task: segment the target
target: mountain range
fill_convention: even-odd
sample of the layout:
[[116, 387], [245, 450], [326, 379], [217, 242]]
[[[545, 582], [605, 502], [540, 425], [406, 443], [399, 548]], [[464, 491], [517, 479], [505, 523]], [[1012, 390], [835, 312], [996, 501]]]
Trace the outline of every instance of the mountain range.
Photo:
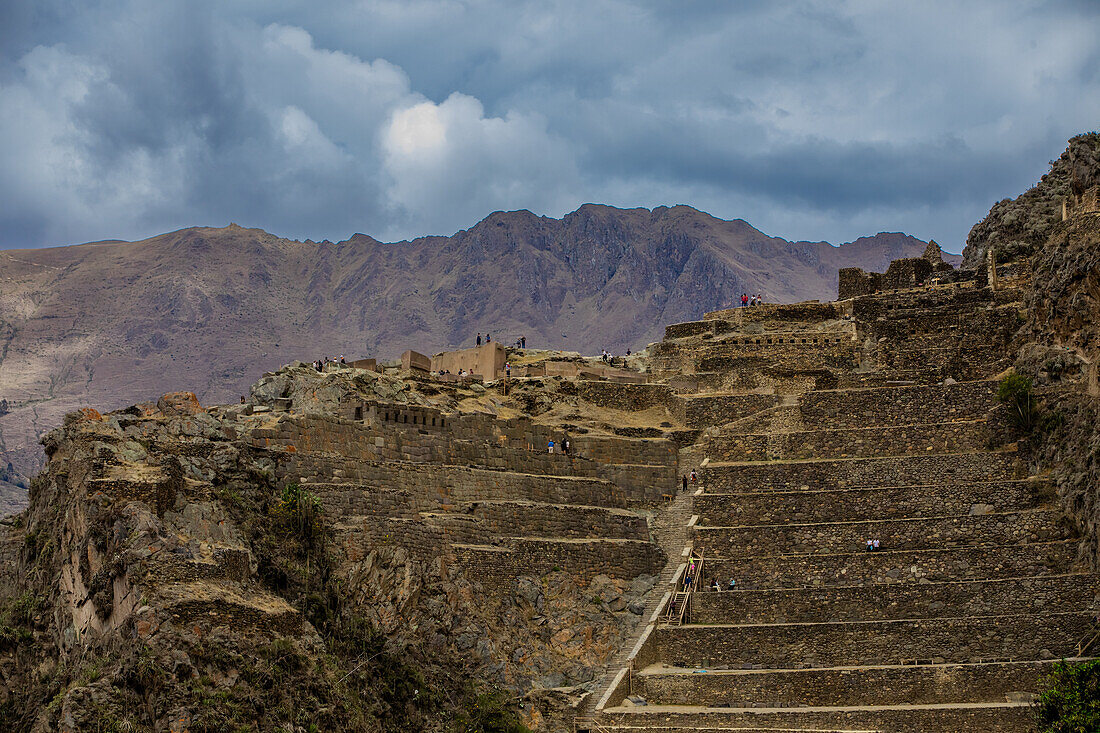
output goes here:
[[37, 437], [59, 424], [65, 413], [87, 404], [106, 411], [170, 390], [193, 390], [204, 404], [237, 399], [260, 374], [292, 360], [332, 356], [393, 358], [408, 347], [425, 353], [472, 344], [476, 333], [490, 333], [505, 344], [526, 335], [528, 347], [620, 352], [659, 339], [665, 324], [688, 320], [733, 303], [744, 291], [774, 302], [835, 298], [838, 268], [852, 266], [881, 271], [894, 258], [920, 255], [927, 243], [902, 233], [882, 233], [837, 246], [824, 242], [793, 242], [764, 234], [742, 220], [725, 221], [686, 206], [628, 209], [588, 204], [558, 220], [523, 211], [497, 212], [459, 233], [385, 244], [361, 233], [339, 243], [287, 240], [264, 231], [237, 226], [185, 229], [137, 242], [111, 241], [45, 249], [0, 251], [0, 490], [0, 515], [20, 508], [25, 501], [26, 478], [39, 469], [42, 459]]

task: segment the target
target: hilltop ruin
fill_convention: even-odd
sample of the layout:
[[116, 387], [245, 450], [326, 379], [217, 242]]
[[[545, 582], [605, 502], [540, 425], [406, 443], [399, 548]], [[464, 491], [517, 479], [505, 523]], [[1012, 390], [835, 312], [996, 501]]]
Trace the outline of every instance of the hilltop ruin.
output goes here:
[[[1059, 265], [1018, 266], [1005, 278], [940, 268], [931, 249], [918, 265], [906, 260], [881, 276], [841, 273], [842, 300], [736, 308], [666, 327], [664, 340], [619, 363], [497, 346], [427, 357], [412, 351], [388, 369], [371, 360], [315, 368], [298, 363], [264, 375], [241, 404], [205, 407], [183, 392], [105, 415], [83, 409], [44, 439], [49, 465], [32, 486], [30, 509], [5, 525], [0, 539], [0, 719], [14, 729], [195, 731], [311, 724], [323, 729], [448, 730], [491, 709], [541, 730], [1019, 731], [1029, 725], [1029, 702], [1055, 660], [1089, 655], [1100, 588], [1087, 512], [1060, 503], [1065, 477], [1037, 471], [1042, 455], [1010, 421], [997, 389], [1026, 336], [1034, 341], [1062, 310], [1036, 304], [1032, 277], [1052, 278]], [[1058, 383], [1044, 355], [1047, 390], [1087, 390], [1096, 380], [1088, 338], [1078, 350], [1080, 381]], [[1056, 237], [1096, 229], [1077, 203]], [[1062, 344], [1081, 325], [1059, 325]]]

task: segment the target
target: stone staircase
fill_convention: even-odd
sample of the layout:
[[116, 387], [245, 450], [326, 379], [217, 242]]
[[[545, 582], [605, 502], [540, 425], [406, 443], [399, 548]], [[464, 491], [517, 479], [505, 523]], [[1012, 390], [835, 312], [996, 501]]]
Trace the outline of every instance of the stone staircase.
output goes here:
[[[677, 494], [655, 521], [653, 532], [658, 545], [665, 553], [667, 560], [647, 601], [637, 633], [624, 644], [608, 664], [608, 670], [585, 699], [581, 713], [591, 715], [597, 706], [621, 680], [622, 671], [629, 665], [640, 644], [654, 629], [660, 614], [670, 597], [676, 580], [683, 569], [689, 533], [689, 522], [693, 511], [692, 494], [685, 492]], [[590, 718], [589, 723], [595, 724]]]
[[[689, 624], [658, 624], [625, 659], [618, 683], [599, 700], [593, 723], [608, 731], [878, 731], [894, 733], [1028, 730], [1030, 701], [1055, 660], [1077, 656], [1079, 643], [1095, 627], [1100, 579], [1076, 564], [1076, 542], [1047, 485], [1027, 473], [1013, 446], [999, 438], [994, 383], [981, 381], [948, 385], [898, 385], [808, 392], [752, 419], [706, 431], [683, 464], [699, 466], [704, 488], [694, 499], [690, 548], [706, 558], [702, 590], [693, 596]], [[715, 592], [706, 589], [715, 577], [723, 588], [732, 576], [738, 590]], [[879, 551], [866, 551], [867, 539], [880, 539]]]

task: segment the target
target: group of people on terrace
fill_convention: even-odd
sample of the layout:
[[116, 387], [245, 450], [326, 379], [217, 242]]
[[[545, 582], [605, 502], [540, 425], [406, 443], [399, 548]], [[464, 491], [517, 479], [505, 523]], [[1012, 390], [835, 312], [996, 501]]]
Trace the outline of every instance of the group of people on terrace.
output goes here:
[[870, 552], [879, 550], [880, 544], [878, 539], [868, 539], [866, 542], [866, 551]]
[[743, 292], [740, 299], [741, 303], [741, 307], [755, 306], [763, 304], [762, 294], [750, 295]]
[[337, 363], [342, 365], [346, 365], [346, 361], [344, 355], [340, 355], [339, 357], [323, 357], [312, 362], [312, 367], [319, 372], [323, 372], [325, 364], [332, 363]]
[[548, 442], [548, 454], [554, 454], [557, 448], [562, 455], [571, 455], [571, 442], [567, 436], [558, 444], [551, 438]]
[[[696, 584], [696, 571], [694, 561], [689, 566], [684, 579], [684, 584], [683, 588], [684, 592], [691, 592]], [[716, 576], [707, 588], [711, 591], [718, 592], [725, 590], [732, 591], [736, 590], [736, 581], [732, 576], [729, 580], [728, 584], [724, 589]]]
[[[525, 349], [526, 347], [526, 338], [525, 335], [517, 338], [514, 344], [514, 348]], [[482, 346], [483, 342], [481, 332], [477, 333], [475, 342], [477, 347]], [[491, 334], [487, 332], [484, 338], [484, 343], [487, 344], [492, 342]]]

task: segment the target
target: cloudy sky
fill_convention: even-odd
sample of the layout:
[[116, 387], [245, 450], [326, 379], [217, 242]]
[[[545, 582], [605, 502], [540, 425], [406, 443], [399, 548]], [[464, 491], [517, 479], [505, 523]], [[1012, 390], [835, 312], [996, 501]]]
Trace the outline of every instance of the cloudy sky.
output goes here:
[[625, 206], [688, 204], [724, 218], [742, 218], [774, 236], [840, 242], [884, 230], [902, 230], [959, 251], [970, 228], [998, 198], [1017, 194], [1036, 181], [1074, 133], [1100, 128], [1100, 1], [679, 0], [671, 3], [636, 0], [310, 0], [107, 0], [3, 0], [0, 4], [0, 248], [55, 245], [110, 238], [137, 239], [185, 226], [239, 223], [294, 238], [342, 239], [359, 230], [387, 240], [465, 229], [494, 210], [526, 209], [557, 217], [589, 201]]

